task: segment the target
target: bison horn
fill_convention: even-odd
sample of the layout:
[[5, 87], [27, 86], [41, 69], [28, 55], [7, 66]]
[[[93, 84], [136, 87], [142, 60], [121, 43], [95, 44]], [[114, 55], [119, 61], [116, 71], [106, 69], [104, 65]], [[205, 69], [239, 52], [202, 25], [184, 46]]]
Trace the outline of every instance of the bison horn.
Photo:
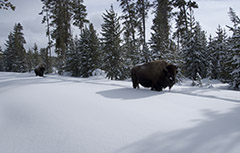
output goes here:
[[164, 71], [164, 72], [168, 72], [167, 68], [165, 66]]

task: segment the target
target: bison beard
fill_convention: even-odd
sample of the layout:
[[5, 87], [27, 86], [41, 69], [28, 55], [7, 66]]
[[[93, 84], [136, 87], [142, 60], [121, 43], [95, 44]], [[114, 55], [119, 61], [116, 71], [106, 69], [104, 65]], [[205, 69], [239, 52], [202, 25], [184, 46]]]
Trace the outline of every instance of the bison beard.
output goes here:
[[43, 77], [45, 69], [45, 68], [44, 64], [39, 64], [34, 70], [34, 71], [36, 75], [36, 76], [40, 76]]
[[160, 60], [162, 61], [155, 61], [151, 62], [141, 65], [134, 67], [131, 70], [131, 79], [132, 77], [133, 88], [139, 88], [139, 84], [140, 84], [144, 87], [151, 87], [151, 90], [162, 91], [163, 88], [169, 87], [170, 90], [175, 83], [175, 80], [177, 71], [177, 67], [175, 65], [169, 64], [167, 62]]

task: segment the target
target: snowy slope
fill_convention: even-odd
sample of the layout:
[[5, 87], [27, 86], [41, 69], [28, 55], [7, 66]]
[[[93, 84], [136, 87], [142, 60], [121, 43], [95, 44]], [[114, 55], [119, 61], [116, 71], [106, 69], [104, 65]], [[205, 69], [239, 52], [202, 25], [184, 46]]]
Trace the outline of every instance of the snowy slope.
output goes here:
[[240, 94], [236, 91], [227, 90], [227, 85], [221, 84], [217, 82], [213, 83], [213, 87], [209, 88], [206, 84], [202, 88], [189, 86], [190, 82], [187, 82], [182, 85], [175, 85], [171, 91], [156, 92], [142, 88], [138, 90], [132, 89], [130, 81], [111, 81], [99, 76], [86, 79], [49, 75], [44, 78], [36, 77], [32, 74], [24, 74], [0, 72], [0, 153], [240, 153]]

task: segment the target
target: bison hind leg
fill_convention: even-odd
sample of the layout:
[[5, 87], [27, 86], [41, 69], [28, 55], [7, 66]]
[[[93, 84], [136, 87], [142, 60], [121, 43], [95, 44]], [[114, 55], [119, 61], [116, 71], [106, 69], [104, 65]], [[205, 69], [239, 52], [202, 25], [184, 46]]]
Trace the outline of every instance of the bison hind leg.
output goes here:
[[139, 83], [137, 78], [135, 74], [132, 73], [132, 77], [131, 75], [132, 79], [132, 84], [134, 89], [139, 88]]
[[135, 82], [133, 83], [133, 87], [134, 89], [138, 88], [139, 90], [139, 84]]

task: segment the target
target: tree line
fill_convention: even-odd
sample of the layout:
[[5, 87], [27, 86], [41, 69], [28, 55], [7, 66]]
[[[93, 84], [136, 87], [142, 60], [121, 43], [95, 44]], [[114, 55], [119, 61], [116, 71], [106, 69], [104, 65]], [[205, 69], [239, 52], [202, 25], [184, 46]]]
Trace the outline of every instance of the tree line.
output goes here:
[[[220, 26], [216, 28], [216, 36], [207, 38], [206, 33], [201, 27], [200, 23], [196, 21], [194, 14], [194, 10], [198, 8], [198, 4], [192, 0], [155, 0], [151, 2], [148, 0], [117, 0], [122, 11], [121, 17], [117, 14], [112, 6], [102, 14], [103, 22], [99, 37], [93, 25], [87, 18], [87, 11], [85, 6], [83, 0], [41, 0], [43, 5], [40, 15], [43, 17], [42, 22], [46, 28], [46, 34], [48, 41], [46, 48], [38, 50], [36, 46], [26, 52], [24, 48], [25, 40], [22, 31], [23, 28], [19, 22], [14, 27], [13, 32], [10, 33], [6, 42], [6, 49], [3, 51], [4, 55], [1, 63], [1, 70], [7, 71], [20, 72], [30, 71], [40, 61], [45, 62], [48, 67], [49, 74], [53, 66], [57, 67], [59, 74], [67, 72], [76, 77], [89, 77], [95, 69], [99, 68], [106, 71], [108, 79], [122, 80], [130, 77], [130, 69], [135, 65], [155, 60], [165, 60], [179, 67], [179, 77], [187, 77], [193, 80], [204, 78], [218, 79], [224, 82], [230, 83], [234, 88], [239, 89], [240, 83], [240, 20], [235, 11], [231, 7], [228, 13], [233, 25], [227, 26], [227, 30], [232, 31], [232, 35], [228, 36], [225, 29]], [[150, 40], [146, 40], [146, 23], [149, 13], [153, 13], [154, 17], [152, 23]], [[79, 35], [73, 36], [72, 29], [73, 25], [79, 29]], [[170, 22], [174, 20], [176, 22], [173, 33]], [[53, 49], [57, 55], [56, 59], [50, 55]]]

